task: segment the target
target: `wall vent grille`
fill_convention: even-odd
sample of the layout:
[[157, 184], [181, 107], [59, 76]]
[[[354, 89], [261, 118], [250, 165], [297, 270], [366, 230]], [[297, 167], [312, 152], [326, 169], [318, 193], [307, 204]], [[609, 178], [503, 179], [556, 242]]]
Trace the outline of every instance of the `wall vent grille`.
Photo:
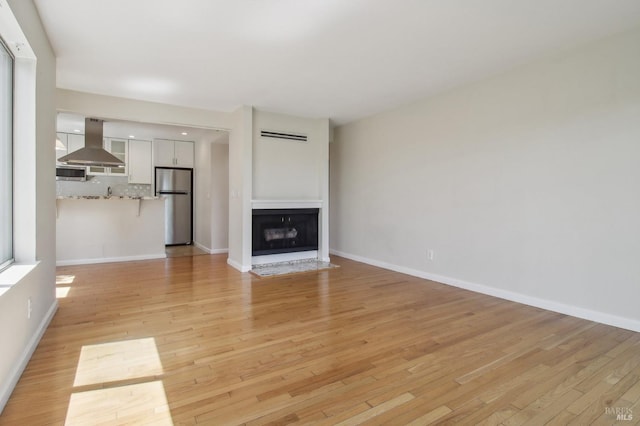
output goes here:
[[279, 139], [292, 140], [302, 142], [307, 142], [308, 138], [307, 135], [290, 133], [278, 132], [273, 131], [261, 130], [260, 135], [261, 137], [266, 138]]

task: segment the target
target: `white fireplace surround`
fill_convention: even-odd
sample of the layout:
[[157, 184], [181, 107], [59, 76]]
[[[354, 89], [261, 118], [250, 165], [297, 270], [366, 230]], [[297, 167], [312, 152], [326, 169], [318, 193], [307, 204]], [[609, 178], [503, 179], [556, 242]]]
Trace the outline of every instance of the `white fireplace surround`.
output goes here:
[[[320, 209], [319, 213], [321, 217], [327, 213], [323, 211], [323, 204], [322, 200], [251, 200], [252, 209], [291, 209], [314, 208]], [[317, 250], [307, 251], [266, 255], [256, 256], [252, 256], [251, 261], [252, 265], [258, 265], [308, 259], [317, 259], [323, 261], [329, 261], [328, 257], [324, 260]], [[322, 229], [321, 220], [319, 220], [320, 234], [329, 231]]]
[[304, 208], [322, 208], [322, 200], [252, 200], [252, 209], [281, 209]]

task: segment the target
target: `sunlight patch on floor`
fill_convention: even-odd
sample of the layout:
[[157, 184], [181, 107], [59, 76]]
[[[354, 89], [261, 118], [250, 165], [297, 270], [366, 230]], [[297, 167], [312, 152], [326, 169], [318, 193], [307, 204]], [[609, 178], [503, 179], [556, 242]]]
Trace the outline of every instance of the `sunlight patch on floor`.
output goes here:
[[121, 381], [130, 379], [156, 376], [164, 373], [154, 338], [137, 339], [82, 346], [74, 383], [74, 387]]
[[65, 425], [128, 424], [173, 425], [171, 414], [162, 380], [163, 368], [154, 338], [135, 339], [82, 346], [80, 354], [73, 388], [82, 387], [71, 394]]
[[64, 287], [56, 287], [56, 298], [58, 299], [67, 297], [71, 287], [66, 286]]
[[162, 381], [150, 382], [82, 392], [72, 394], [69, 405], [65, 425], [116, 424], [136, 424], [173, 425], [170, 411]]
[[57, 276], [56, 277], [56, 285], [67, 284], [72, 284], [75, 279], [75, 275], [59, 275]]
[[75, 277], [74, 275], [56, 275], [56, 299], [66, 298], [69, 293], [71, 288], [70, 284], [74, 283]]

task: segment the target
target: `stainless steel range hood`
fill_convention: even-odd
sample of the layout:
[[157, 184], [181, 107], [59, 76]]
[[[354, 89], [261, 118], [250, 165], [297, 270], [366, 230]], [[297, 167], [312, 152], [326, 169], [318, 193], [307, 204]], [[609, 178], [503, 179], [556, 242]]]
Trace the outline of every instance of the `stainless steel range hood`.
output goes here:
[[70, 165], [79, 166], [116, 167], [124, 167], [125, 163], [115, 156], [104, 149], [103, 148], [103, 120], [92, 118], [85, 118], [85, 147], [59, 158], [59, 162]]

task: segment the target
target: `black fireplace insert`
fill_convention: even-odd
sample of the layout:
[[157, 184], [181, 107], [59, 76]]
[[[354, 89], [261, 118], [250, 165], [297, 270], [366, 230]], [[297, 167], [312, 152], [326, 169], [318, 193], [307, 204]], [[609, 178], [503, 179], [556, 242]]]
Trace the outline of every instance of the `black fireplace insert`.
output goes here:
[[252, 255], [256, 256], [261, 255], [316, 250], [318, 249], [318, 208], [305, 208], [303, 209], [253, 209], [252, 214]]

